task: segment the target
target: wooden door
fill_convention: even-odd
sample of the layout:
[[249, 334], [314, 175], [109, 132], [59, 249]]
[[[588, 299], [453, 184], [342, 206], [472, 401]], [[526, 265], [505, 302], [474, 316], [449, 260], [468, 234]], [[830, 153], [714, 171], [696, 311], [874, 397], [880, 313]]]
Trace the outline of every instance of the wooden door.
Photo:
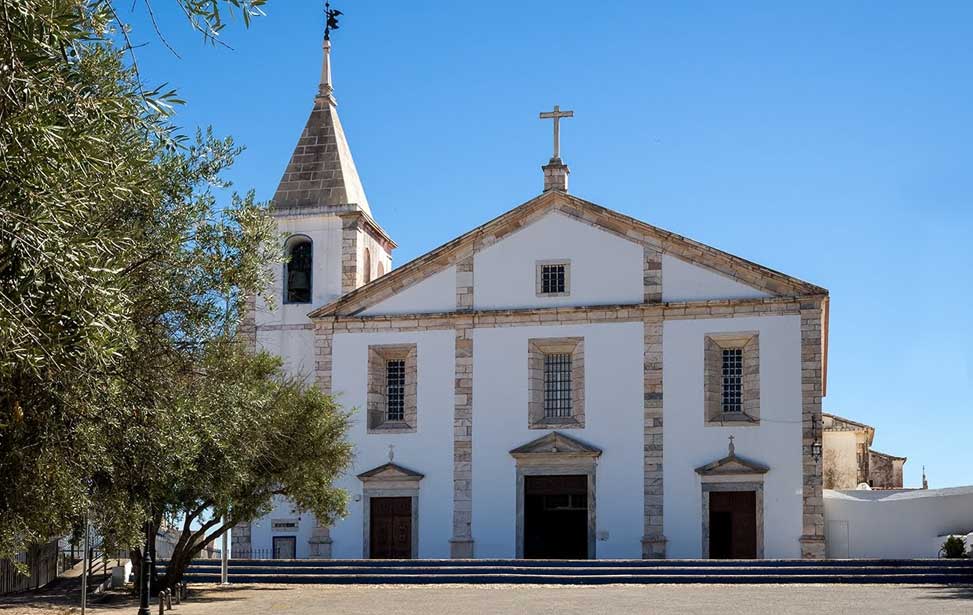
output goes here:
[[296, 537], [273, 537], [273, 559], [296, 559]]
[[370, 508], [369, 557], [375, 559], [408, 559], [413, 557], [412, 550], [412, 499], [408, 497], [371, 497], [370, 502]]
[[754, 491], [709, 492], [710, 517], [709, 522], [709, 557], [715, 559], [753, 559], [757, 557], [756, 542], [756, 495]]

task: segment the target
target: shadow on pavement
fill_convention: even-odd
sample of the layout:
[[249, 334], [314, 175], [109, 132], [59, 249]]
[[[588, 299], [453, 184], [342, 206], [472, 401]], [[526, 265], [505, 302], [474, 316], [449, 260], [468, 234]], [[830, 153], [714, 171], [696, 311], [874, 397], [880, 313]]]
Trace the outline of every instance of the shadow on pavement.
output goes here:
[[968, 600], [973, 602], [973, 585], [967, 585], [963, 586], [937, 586], [933, 587], [925, 586], [916, 586], [925, 590], [922, 599], [931, 600]]

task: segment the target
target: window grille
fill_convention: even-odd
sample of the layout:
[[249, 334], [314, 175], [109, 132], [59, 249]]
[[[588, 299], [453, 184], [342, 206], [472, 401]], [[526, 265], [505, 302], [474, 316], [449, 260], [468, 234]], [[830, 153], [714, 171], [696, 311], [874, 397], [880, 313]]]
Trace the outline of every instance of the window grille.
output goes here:
[[547, 418], [571, 416], [571, 355], [567, 353], [554, 353], [544, 355], [544, 414]]
[[740, 348], [722, 349], [722, 413], [742, 413], [742, 400], [743, 350]]
[[546, 294], [562, 293], [566, 292], [566, 264], [546, 264], [541, 266], [541, 293]]
[[404, 420], [405, 365], [405, 361], [400, 359], [398, 360], [391, 360], [386, 363], [387, 369], [386, 375], [387, 377], [387, 411], [386, 420], [391, 421], [400, 421]]

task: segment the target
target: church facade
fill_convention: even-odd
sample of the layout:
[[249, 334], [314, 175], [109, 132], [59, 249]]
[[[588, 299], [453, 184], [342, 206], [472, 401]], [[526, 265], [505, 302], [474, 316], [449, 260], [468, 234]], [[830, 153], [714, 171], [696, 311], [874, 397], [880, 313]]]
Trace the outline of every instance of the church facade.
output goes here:
[[[555, 137], [555, 155], [544, 168], [542, 193], [405, 265], [392, 269], [394, 243], [372, 214], [339, 119], [331, 85], [330, 42], [325, 40], [325, 63], [314, 107], [272, 204], [291, 259], [276, 275], [277, 309], [255, 302], [241, 331], [258, 347], [283, 356], [290, 372], [303, 375], [355, 413], [350, 437], [355, 447], [354, 467], [340, 482], [351, 496], [348, 516], [329, 528], [282, 500], [268, 516], [233, 529], [233, 552], [267, 557], [382, 558], [819, 558], [825, 557], [821, 406], [826, 384], [828, 293], [823, 289], [571, 195]], [[569, 117], [557, 109], [549, 118]]]

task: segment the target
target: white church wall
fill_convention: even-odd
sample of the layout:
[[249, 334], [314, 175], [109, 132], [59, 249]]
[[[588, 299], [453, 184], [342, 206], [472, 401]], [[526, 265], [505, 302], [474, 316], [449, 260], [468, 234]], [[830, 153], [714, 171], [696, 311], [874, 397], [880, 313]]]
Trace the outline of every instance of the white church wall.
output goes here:
[[577, 336], [584, 338], [585, 374], [585, 429], [565, 429], [563, 433], [604, 450], [596, 469], [596, 531], [608, 533], [608, 539], [595, 541], [597, 558], [640, 558], [643, 521], [643, 327], [641, 322], [591, 325], [519, 327], [474, 330], [473, 441], [473, 535], [477, 558], [508, 558], [516, 555], [516, 464], [508, 451], [544, 435], [550, 431], [528, 428], [528, 391], [527, 344], [529, 338]]
[[967, 486], [944, 489], [879, 491], [861, 490], [840, 491], [824, 490], [824, 502], [829, 558], [934, 558], [948, 534], [966, 535], [973, 533], [973, 487]]
[[[474, 256], [474, 302], [477, 309], [527, 308], [572, 305], [600, 305], [639, 303], [643, 302], [643, 248], [639, 245], [553, 211]], [[570, 258], [570, 295], [562, 297], [536, 297], [536, 261]]]
[[456, 266], [451, 266], [422, 280], [386, 299], [363, 311], [362, 315], [405, 314], [455, 311], [456, 306]]
[[[420, 483], [418, 505], [418, 558], [448, 558], [452, 530], [453, 458], [452, 448], [454, 393], [455, 332], [451, 330], [402, 333], [336, 334], [333, 341], [333, 389], [340, 404], [347, 409], [356, 409], [349, 437], [355, 446], [353, 465], [347, 475], [338, 482], [338, 486], [347, 489], [352, 498], [349, 504], [349, 514], [331, 529], [333, 558], [362, 558], [363, 512], [362, 485], [356, 475], [388, 462], [389, 444], [394, 445], [394, 462], [425, 475]], [[365, 422], [368, 344], [417, 344], [417, 429], [415, 433], [384, 434], [367, 434]]]
[[[273, 508], [271, 513], [256, 520], [251, 524], [251, 538], [252, 550], [249, 556], [255, 558], [273, 558], [273, 537], [296, 537], [296, 559], [306, 558], [310, 556], [309, 542], [316, 523], [313, 515], [309, 513], [302, 513], [294, 508], [293, 504], [285, 498], [280, 496], [273, 496]], [[273, 520], [298, 520], [298, 526], [296, 530], [273, 530]], [[234, 553], [233, 557], [247, 557], [247, 554], [239, 554]]]
[[772, 295], [738, 282], [730, 278], [689, 263], [671, 255], [663, 254], [662, 260], [663, 290], [662, 300], [666, 302], [718, 299], [764, 298]]
[[257, 330], [257, 348], [282, 358], [284, 370], [288, 375], [301, 378], [306, 382], [313, 383], [315, 378], [314, 338], [312, 329], [278, 329]]
[[[667, 540], [667, 556], [674, 558], [698, 558], [702, 556], [701, 482], [694, 469], [727, 455], [729, 434], [735, 436], [736, 455], [769, 466], [770, 470], [764, 477], [764, 553], [767, 558], [800, 558], [799, 538], [802, 533], [802, 463], [801, 456], [802, 426], [800, 316], [776, 316], [771, 317], [733, 318], [665, 321], [663, 333], [664, 446], [664, 529]], [[760, 348], [760, 426], [723, 427], [704, 425], [704, 336], [709, 333], [758, 331]]]
[[283, 264], [272, 265], [273, 279], [271, 291], [274, 297], [274, 309], [270, 309], [264, 300], [258, 297], [256, 304], [256, 322], [258, 326], [272, 324], [301, 324], [310, 322], [306, 315], [313, 309], [331, 302], [341, 294], [341, 245], [342, 240], [341, 219], [335, 216], [316, 215], [284, 218], [279, 219], [279, 229], [285, 238], [295, 234], [304, 235], [310, 238], [313, 246], [312, 299], [311, 303], [293, 304], [284, 304], [283, 299]]

